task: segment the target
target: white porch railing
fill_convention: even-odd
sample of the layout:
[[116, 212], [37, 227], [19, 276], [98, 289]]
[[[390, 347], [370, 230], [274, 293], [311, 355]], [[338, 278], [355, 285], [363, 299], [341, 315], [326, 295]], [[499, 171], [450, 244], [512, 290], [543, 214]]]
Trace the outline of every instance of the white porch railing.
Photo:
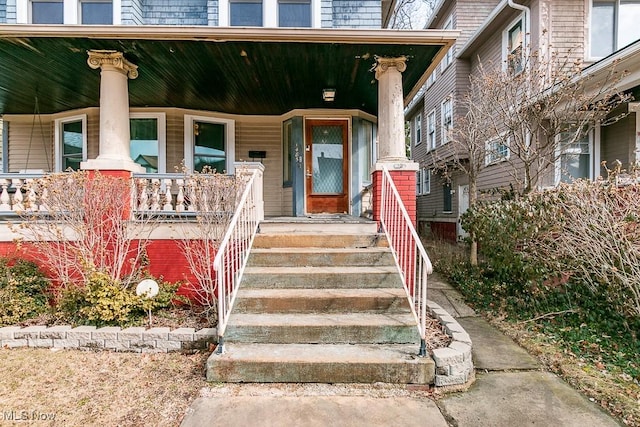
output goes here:
[[421, 340], [419, 356], [426, 356], [426, 327], [427, 305], [427, 275], [432, 273], [432, 265], [421, 242], [413, 224], [408, 214], [390, 174], [387, 168], [383, 166], [382, 175], [382, 191], [380, 215], [381, 224], [390, 244], [395, 260], [400, 272], [407, 295], [411, 304], [412, 311], [416, 319]]
[[[182, 216], [210, 209], [210, 200], [199, 200], [203, 195], [201, 186], [207, 182], [207, 174], [201, 174], [197, 176], [176, 173], [178, 174], [134, 173], [133, 178], [133, 211], [137, 214], [169, 215], [178, 214]], [[211, 178], [218, 180], [222, 177], [230, 180], [235, 179], [233, 175], [223, 176], [219, 174], [212, 174]], [[211, 191], [216, 191], [212, 187]]]
[[247, 185], [243, 192], [230, 224], [214, 259], [213, 266], [216, 275], [218, 298], [218, 347], [216, 352], [220, 354], [224, 352], [224, 335], [228, 320], [247, 261], [252, 244], [260, 223], [263, 218], [262, 197], [262, 185], [258, 182], [262, 173], [262, 169], [247, 170], [247, 171], [240, 175], [248, 178]]
[[[14, 173], [8, 173], [6, 174], [0, 174], [0, 212], [13, 213], [21, 212], [26, 210], [33, 211], [44, 211], [48, 210], [42, 196], [36, 193], [34, 186], [30, 185], [33, 181], [43, 177], [45, 173], [31, 173], [27, 174], [23, 173], [18, 174]], [[28, 188], [27, 192], [22, 190]]]

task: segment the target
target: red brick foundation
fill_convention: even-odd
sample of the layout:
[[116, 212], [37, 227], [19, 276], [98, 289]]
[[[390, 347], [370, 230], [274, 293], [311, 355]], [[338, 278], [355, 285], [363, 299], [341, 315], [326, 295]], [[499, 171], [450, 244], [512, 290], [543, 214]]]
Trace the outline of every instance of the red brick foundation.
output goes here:
[[[416, 196], [415, 192], [416, 184], [416, 171], [412, 170], [399, 170], [397, 171], [389, 171], [390, 175], [411, 220], [416, 227]], [[382, 198], [382, 180], [383, 172], [379, 170], [373, 172], [373, 219], [380, 222], [380, 205]]]

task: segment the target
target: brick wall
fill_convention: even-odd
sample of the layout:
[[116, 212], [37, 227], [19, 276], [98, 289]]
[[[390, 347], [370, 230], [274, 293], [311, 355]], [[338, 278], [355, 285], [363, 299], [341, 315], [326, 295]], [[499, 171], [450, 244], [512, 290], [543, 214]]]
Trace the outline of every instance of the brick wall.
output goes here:
[[382, 24], [381, 19], [381, 4], [380, 0], [333, 0], [332, 22], [334, 28], [380, 28]]
[[208, 25], [208, 4], [207, 0], [146, 0], [143, 4], [143, 8], [142, 12], [144, 25]]
[[[180, 248], [180, 242], [177, 240], [165, 239], [167, 240], [152, 240], [147, 247], [147, 253], [149, 261], [149, 271], [153, 277], [160, 278], [169, 282], [181, 282], [186, 283], [179, 289], [178, 293], [189, 297], [191, 296], [190, 283], [195, 283], [195, 279], [190, 271], [188, 263]], [[36, 251], [33, 246], [27, 243], [19, 245], [19, 246], [12, 242], [0, 242], [0, 256], [4, 257], [25, 259], [35, 262], [42, 267], [46, 274], [46, 270], [37, 255]]]
[[[416, 174], [415, 170], [400, 170], [398, 171], [390, 171], [391, 177], [410, 218], [416, 227], [416, 198], [415, 194], [416, 178]], [[380, 221], [380, 202], [382, 199], [382, 171], [374, 171], [373, 176], [373, 200], [374, 220]]]

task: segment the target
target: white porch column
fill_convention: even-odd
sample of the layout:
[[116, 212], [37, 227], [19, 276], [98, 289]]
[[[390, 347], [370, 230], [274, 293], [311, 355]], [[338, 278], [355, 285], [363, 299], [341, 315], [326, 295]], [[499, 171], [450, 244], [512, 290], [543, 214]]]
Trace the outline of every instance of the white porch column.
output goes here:
[[144, 168], [134, 162], [130, 156], [130, 133], [129, 112], [128, 79], [135, 79], [138, 75], [137, 66], [126, 60], [121, 52], [109, 50], [90, 50], [88, 54], [88, 65], [94, 69], [101, 68], [100, 99], [100, 120], [99, 153], [98, 157], [82, 163], [81, 168], [93, 170], [115, 170], [135, 172], [144, 172]]
[[392, 162], [407, 161], [405, 146], [404, 115], [404, 109], [402, 79], [402, 73], [406, 68], [406, 56], [393, 58], [376, 57], [375, 76], [378, 81], [378, 162], [388, 163]]

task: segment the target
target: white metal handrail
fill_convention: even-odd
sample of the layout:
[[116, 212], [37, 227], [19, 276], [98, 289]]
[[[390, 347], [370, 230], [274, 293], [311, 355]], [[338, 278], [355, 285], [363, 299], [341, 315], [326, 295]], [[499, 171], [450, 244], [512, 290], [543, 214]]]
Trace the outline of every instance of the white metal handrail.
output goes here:
[[408, 297], [411, 304], [412, 311], [416, 319], [421, 340], [419, 355], [426, 356], [426, 327], [427, 305], [427, 275], [432, 273], [432, 265], [402, 201], [388, 169], [383, 166], [380, 218], [381, 225], [387, 237], [402, 279]]
[[259, 204], [261, 188], [255, 185], [258, 174], [258, 170], [253, 170], [248, 176], [248, 181], [230, 224], [214, 259], [213, 266], [216, 276], [218, 296], [218, 323], [217, 327], [218, 341], [217, 353], [222, 353], [224, 349], [224, 335], [228, 320], [246, 264], [253, 241], [257, 232], [261, 217], [261, 210]]

